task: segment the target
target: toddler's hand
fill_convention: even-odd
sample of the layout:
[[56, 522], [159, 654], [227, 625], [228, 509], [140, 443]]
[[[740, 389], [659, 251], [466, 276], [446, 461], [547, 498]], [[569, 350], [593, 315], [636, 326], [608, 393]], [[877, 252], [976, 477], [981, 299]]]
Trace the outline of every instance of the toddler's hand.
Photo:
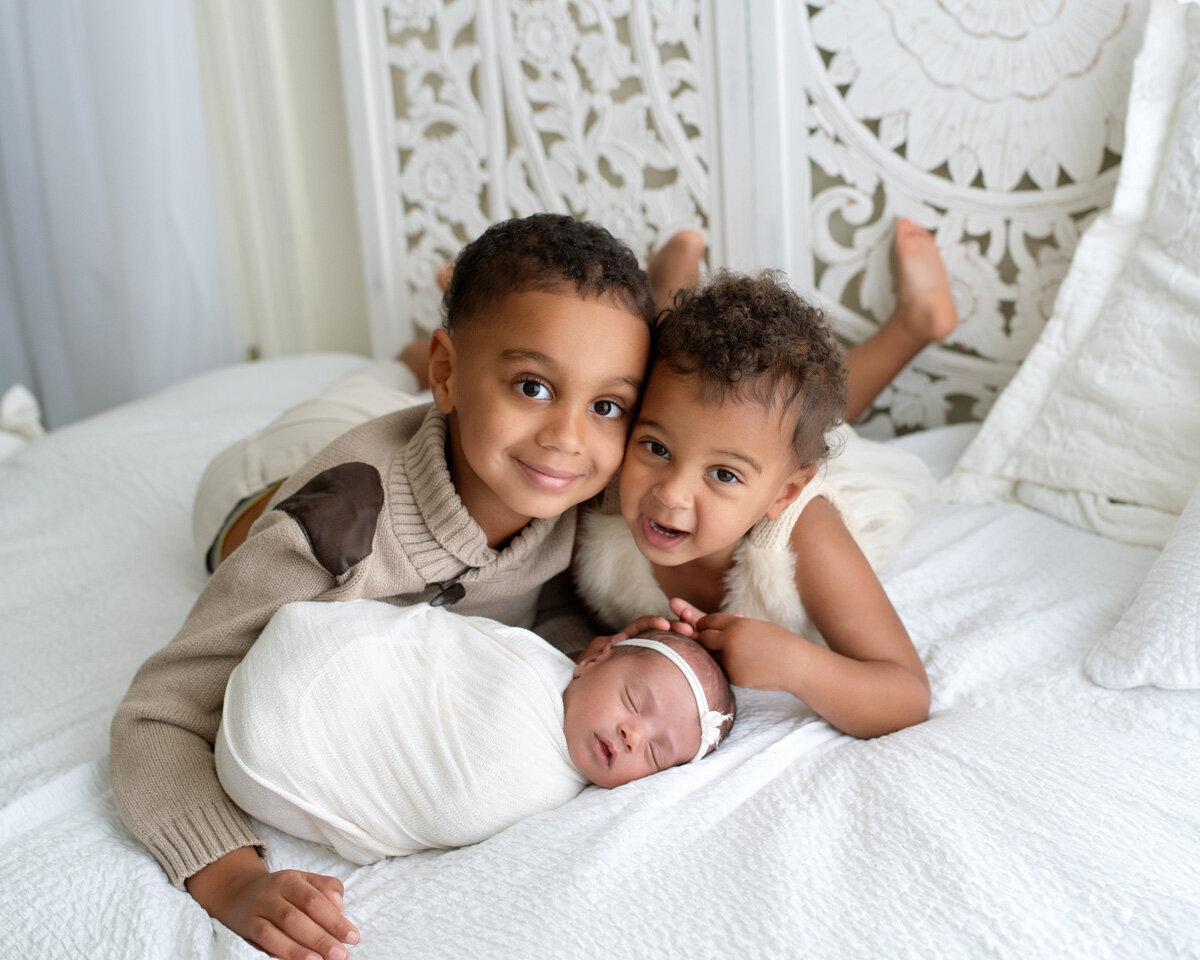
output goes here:
[[693, 636], [694, 630], [690, 624], [677, 620], [673, 621], [661, 616], [653, 615], [644, 615], [624, 627], [621, 632], [625, 637], [632, 637], [646, 631], [653, 630], [670, 631], [678, 633], [684, 636]]
[[358, 943], [358, 930], [343, 915], [343, 885], [338, 878], [294, 870], [268, 872], [251, 847], [244, 847], [229, 854], [200, 871], [187, 881], [187, 890], [211, 915], [234, 932], [272, 956], [286, 960], [346, 960], [348, 953], [342, 943]]
[[[697, 607], [684, 599], [676, 597], [670, 599], [669, 606], [679, 619], [678, 624], [682, 625], [677, 631], [686, 636], [695, 636], [697, 623], [707, 615]], [[689, 628], [685, 631], [682, 627]]]
[[697, 622], [697, 639], [714, 654], [725, 670], [731, 683], [739, 686], [763, 690], [786, 690], [786, 678], [795, 650], [795, 644], [807, 642], [800, 637], [770, 622], [742, 617], [735, 614], [717, 613], [704, 616]]
[[582, 651], [571, 655], [576, 663], [580, 663], [592, 657], [600, 655], [608, 646], [617, 641], [628, 638], [624, 632], [611, 635], [602, 635], [594, 637]]

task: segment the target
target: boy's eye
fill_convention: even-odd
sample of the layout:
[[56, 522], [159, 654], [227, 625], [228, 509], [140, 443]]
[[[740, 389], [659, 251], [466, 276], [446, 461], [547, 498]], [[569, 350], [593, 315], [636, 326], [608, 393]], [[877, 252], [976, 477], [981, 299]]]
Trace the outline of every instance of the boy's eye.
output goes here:
[[524, 397], [531, 399], [550, 399], [550, 392], [547, 386], [540, 381], [531, 379], [524, 379], [515, 384]]
[[666, 458], [669, 456], [669, 452], [665, 446], [657, 441], [651, 440], [643, 441], [643, 445], [654, 457]]
[[624, 410], [619, 404], [614, 401], [606, 399], [602, 399], [593, 402], [591, 405], [591, 411], [602, 418], [611, 419], [616, 419], [622, 416]]
[[730, 484], [740, 482], [740, 478], [732, 471], [725, 468], [715, 468], [708, 473], [721, 484]]

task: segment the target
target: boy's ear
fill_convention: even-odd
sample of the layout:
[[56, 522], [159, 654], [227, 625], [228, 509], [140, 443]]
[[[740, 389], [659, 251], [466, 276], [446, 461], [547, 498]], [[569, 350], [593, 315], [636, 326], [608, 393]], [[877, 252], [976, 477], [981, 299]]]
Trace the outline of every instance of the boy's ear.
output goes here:
[[440, 412], [450, 414], [454, 409], [454, 377], [457, 358], [453, 341], [449, 334], [443, 329], [436, 329], [432, 334], [430, 345], [429, 376], [434, 402]]
[[794, 471], [781, 485], [777, 497], [768, 508], [765, 514], [766, 518], [772, 520], [776, 519], [799, 495], [816, 474], [818, 468], [816, 464], [812, 464]]

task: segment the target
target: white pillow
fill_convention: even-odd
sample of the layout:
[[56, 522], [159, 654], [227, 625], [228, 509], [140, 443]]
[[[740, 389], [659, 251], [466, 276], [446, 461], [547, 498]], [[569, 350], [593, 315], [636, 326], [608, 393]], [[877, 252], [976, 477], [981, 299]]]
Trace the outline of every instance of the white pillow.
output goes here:
[[1114, 629], [1098, 643], [1085, 662], [1085, 671], [1095, 684], [1116, 689], [1147, 685], [1170, 689], [1200, 689], [1200, 484], [1197, 484], [1162, 553], [1150, 569], [1136, 596]]
[[1200, 6], [1155, 0], [1133, 76], [1122, 170], [1113, 206], [1093, 223], [1079, 245], [1046, 329], [944, 486], [947, 497], [970, 501], [1016, 500], [1081, 527], [1132, 543], [1162, 546], [1200, 474]]

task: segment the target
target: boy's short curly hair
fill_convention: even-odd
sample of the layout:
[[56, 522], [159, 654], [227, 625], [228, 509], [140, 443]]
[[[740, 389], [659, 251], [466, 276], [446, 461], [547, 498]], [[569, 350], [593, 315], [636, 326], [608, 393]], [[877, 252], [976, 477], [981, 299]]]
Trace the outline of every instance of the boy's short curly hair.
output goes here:
[[496, 223], [463, 248], [456, 259], [450, 282], [443, 298], [443, 327], [449, 332], [486, 312], [488, 306], [508, 294], [531, 291], [554, 291], [568, 286], [581, 297], [607, 301], [641, 318], [653, 329], [657, 311], [648, 279], [631, 250], [602, 226], [563, 215], [545, 213]]
[[794, 417], [793, 450], [799, 466], [818, 463], [830, 454], [826, 435], [843, 417], [846, 396], [841, 352], [823, 312], [799, 297], [776, 270], [749, 276], [721, 270], [699, 287], [678, 291], [671, 308], [659, 320], [652, 365], [697, 378], [705, 400], [749, 399]]

